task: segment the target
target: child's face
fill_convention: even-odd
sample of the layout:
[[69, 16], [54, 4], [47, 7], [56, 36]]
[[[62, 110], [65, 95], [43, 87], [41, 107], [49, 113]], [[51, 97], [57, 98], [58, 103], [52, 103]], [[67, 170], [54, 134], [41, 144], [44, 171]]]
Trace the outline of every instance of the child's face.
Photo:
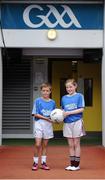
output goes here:
[[70, 82], [66, 84], [66, 89], [67, 93], [71, 95], [75, 93], [76, 91], [77, 86], [73, 84]]
[[41, 91], [42, 97], [46, 99], [50, 97], [51, 91], [49, 87], [43, 87]]

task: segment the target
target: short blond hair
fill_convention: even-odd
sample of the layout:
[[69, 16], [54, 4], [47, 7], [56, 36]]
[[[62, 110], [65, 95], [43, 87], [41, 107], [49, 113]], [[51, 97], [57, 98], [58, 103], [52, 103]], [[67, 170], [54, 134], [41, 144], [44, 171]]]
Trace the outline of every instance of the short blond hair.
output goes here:
[[65, 83], [65, 87], [68, 83], [71, 83], [75, 86], [77, 86], [77, 83], [75, 79], [73, 78], [69, 79], [67, 79]]
[[46, 82], [44, 83], [42, 83], [40, 87], [41, 91], [43, 88], [49, 87], [50, 91], [51, 89], [52, 88], [50, 83]]

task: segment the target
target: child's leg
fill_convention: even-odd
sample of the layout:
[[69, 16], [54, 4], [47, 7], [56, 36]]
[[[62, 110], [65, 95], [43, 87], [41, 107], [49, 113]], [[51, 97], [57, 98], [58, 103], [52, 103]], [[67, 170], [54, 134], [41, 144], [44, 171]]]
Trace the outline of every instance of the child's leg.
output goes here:
[[48, 139], [43, 139], [42, 144], [42, 157], [41, 161], [42, 165], [44, 161], [46, 164], [47, 151], [48, 140], [49, 141]]
[[69, 152], [71, 156], [74, 156], [75, 154], [74, 143], [74, 139], [72, 138], [67, 138], [68, 143], [69, 147]]
[[78, 138], [74, 138], [74, 142], [75, 150], [75, 156], [78, 156], [76, 157], [80, 156], [81, 151], [80, 142], [80, 137], [76, 137]]
[[41, 144], [42, 140], [41, 138], [35, 138], [35, 148], [34, 155], [37, 156], [39, 155], [39, 152], [41, 148]]
[[80, 168], [79, 166], [80, 162], [80, 138], [76, 138], [72, 139], [69, 138], [68, 141], [69, 146], [70, 158], [71, 162], [71, 166], [66, 167], [65, 169], [68, 170], [73, 170], [73, 171], [81, 169]]
[[41, 159], [42, 169], [46, 170], [50, 170], [50, 168], [48, 167], [46, 163], [47, 155], [47, 151], [48, 139], [43, 139], [42, 144], [42, 155]]
[[36, 171], [38, 168], [39, 154], [41, 147], [41, 143], [42, 139], [40, 138], [36, 138], [35, 140], [35, 144], [34, 157], [33, 158], [34, 162], [32, 168], [32, 170]]
[[40, 138], [35, 138], [35, 144], [34, 157], [34, 161], [37, 165], [38, 164], [39, 154], [41, 147], [41, 143], [42, 139]]
[[80, 163], [80, 156], [81, 152], [80, 141], [80, 137], [76, 138], [74, 138], [74, 142], [75, 150], [75, 167], [78, 167]]
[[69, 152], [70, 162], [71, 166], [74, 166], [75, 158], [75, 152], [74, 139], [72, 138], [67, 138], [68, 143], [69, 147]]

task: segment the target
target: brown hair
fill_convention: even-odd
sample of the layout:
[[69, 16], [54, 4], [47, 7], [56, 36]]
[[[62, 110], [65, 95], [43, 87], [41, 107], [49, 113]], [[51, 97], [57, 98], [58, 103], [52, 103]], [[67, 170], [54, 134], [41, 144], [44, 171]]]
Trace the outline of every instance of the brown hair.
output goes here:
[[50, 91], [51, 89], [51, 84], [47, 82], [43, 83], [42, 83], [40, 87], [41, 91], [43, 89], [41, 88], [48, 87], [49, 87]]
[[77, 84], [76, 80], [72, 78], [73, 79], [67, 79], [65, 83], [65, 87], [67, 83], [71, 83], [75, 86], [77, 86]]

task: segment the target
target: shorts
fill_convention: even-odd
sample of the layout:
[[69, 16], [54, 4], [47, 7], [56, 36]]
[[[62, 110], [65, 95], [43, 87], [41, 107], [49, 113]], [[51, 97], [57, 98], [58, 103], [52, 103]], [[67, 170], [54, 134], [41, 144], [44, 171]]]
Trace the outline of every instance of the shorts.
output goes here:
[[39, 138], [48, 139], [53, 138], [54, 134], [53, 136], [53, 128], [52, 123], [46, 121], [41, 119], [40, 119], [36, 121], [34, 121], [34, 128], [33, 133], [35, 138]]
[[80, 120], [70, 123], [64, 123], [63, 130], [63, 136], [69, 138], [73, 138], [80, 137], [86, 135], [85, 130], [83, 125], [83, 121], [81, 118]]

